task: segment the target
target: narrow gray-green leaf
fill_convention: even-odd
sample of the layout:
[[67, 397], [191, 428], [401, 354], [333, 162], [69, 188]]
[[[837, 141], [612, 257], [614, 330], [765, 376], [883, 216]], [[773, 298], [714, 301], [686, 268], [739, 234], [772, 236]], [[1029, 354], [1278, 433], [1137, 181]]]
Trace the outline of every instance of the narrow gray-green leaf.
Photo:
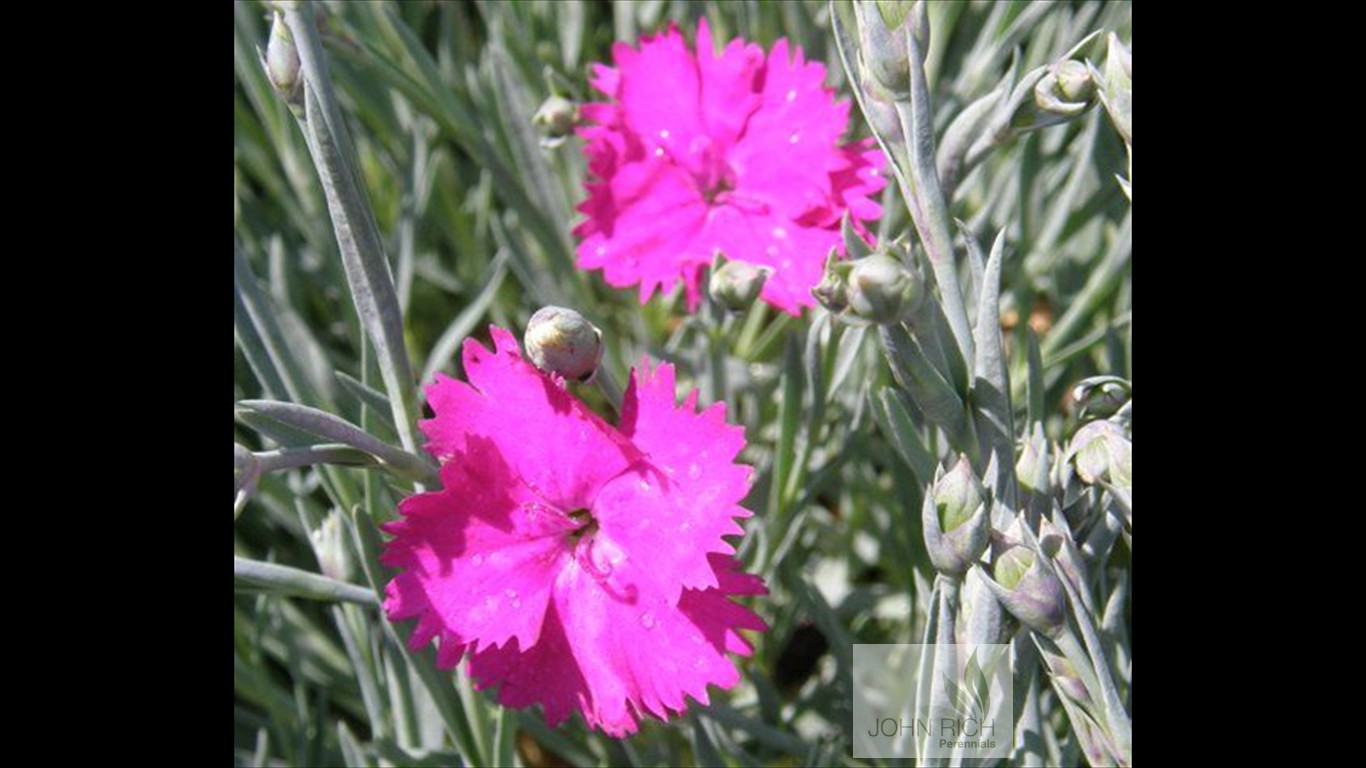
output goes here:
[[310, 149], [323, 188], [352, 298], [366, 333], [375, 348], [401, 442], [406, 450], [417, 450], [414, 429], [416, 410], [412, 374], [404, 341], [402, 315], [391, 272], [372, 209], [361, 180], [354, 149], [335, 100], [313, 14], [313, 5], [300, 3], [287, 6], [284, 14], [298, 47], [304, 78], [305, 117], [300, 127], [308, 136]]
[[347, 768], [369, 768], [374, 764], [366, 758], [363, 748], [352, 733], [344, 720], [337, 720], [338, 740], [344, 762]]
[[724, 768], [727, 764], [710, 735], [703, 726], [703, 717], [694, 711], [690, 716], [689, 738], [693, 751], [693, 757], [696, 765], [709, 767]]
[[953, 249], [948, 209], [939, 181], [935, 157], [933, 114], [924, 68], [924, 53], [913, 31], [918, 25], [929, 26], [924, 7], [921, 3], [910, 12], [919, 16], [901, 27], [910, 60], [910, 101], [896, 103], [910, 157], [910, 196], [907, 203], [915, 227], [925, 247], [940, 294], [944, 312], [963, 358], [968, 361], [974, 359], [971, 331], [959, 282]]
[[237, 404], [295, 429], [356, 448], [373, 456], [400, 476], [417, 481], [431, 482], [436, 474], [436, 468], [426, 459], [387, 444], [356, 426], [332, 414], [305, 406], [266, 400], [246, 400]]
[[350, 602], [370, 606], [379, 605], [374, 593], [368, 589], [288, 566], [253, 560], [235, 556], [235, 587], [237, 591], [262, 592], [337, 602]]
[[490, 266], [491, 272], [479, 294], [454, 318], [435, 344], [427, 360], [422, 376], [423, 385], [429, 384], [437, 373], [448, 365], [456, 353], [461, 343], [474, 329], [479, 320], [484, 316], [506, 277], [508, 253], [507, 249], [500, 249]]
[[788, 335], [784, 356], [778, 420], [779, 436], [775, 451], [773, 469], [773, 482], [769, 497], [770, 511], [776, 515], [784, 515], [788, 512], [783, 505], [783, 495], [795, 462], [795, 444], [802, 417], [802, 404], [805, 379], [805, 371], [802, 358], [802, 338], [800, 334]]
[[1037, 337], [1031, 328], [1027, 326], [1023, 330], [1026, 346], [1026, 386], [1027, 420], [1030, 425], [1042, 425], [1046, 414], [1044, 407], [1045, 393], [1044, 365], [1040, 345]]
[[[994, 242], [983, 273], [976, 326], [974, 333], [976, 347], [975, 374], [972, 399], [978, 434], [984, 456], [994, 452], [998, 459], [995, 487], [1010, 507], [1015, 507], [1014, 448], [1013, 414], [1009, 396], [1010, 389], [1001, 333], [999, 302], [1005, 230], [1001, 230]], [[965, 238], [970, 242], [976, 238], [966, 231]]]
[[936, 462], [924, 444], [908, 410], [895, 389], [888, 387], [873, 395], [873, 415], [880, 428], [890, 440], [893, 447], [906, 463], [914, 475], [917, 483], [922, 486], [930, 484], [934, 479]]
[[286, 343], [277, 318], [267, 296], [260, 291], [240, 244], [234, 242], [235, 330], [236, 339], [253, 371], [266, 392], [277, 398], [287, 398], [300, 402], [316, 402], [315, 394]]
[[333, 373], [343, 389], [353, 395], [364, 405], [370, 408], [374, 415], [392, 430], [394, 426], [392, 419], [391, 406], [388, 399], [385, 395], [342, 371], [338, 370]]
[[885, 353], [895, 379], [931, 421], [945, 431], [956, 451], [975, 455], [978, 448], [970, 443], [967, 416], [963, 401], [951, 385], [930, 362], [916, 340], [900, 325], [878, 327]]

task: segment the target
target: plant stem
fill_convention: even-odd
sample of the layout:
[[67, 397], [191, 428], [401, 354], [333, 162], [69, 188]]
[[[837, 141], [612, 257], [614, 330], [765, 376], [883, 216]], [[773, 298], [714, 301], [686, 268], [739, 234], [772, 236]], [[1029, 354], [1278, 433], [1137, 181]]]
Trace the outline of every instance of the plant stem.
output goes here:
[[284, 3], [285, 19], [297, 45], [304, 81], [304, 118], [300, 121], [324, 191], [351, 293], [361, 322], [376, 351], [402, 446], [410, 452], [418, 449], [414, 426], [417, 413], [411, 368], [404, 341], [402, 312], [376, 221], [359, 173], [356, 155], [336, 101], [314, 17], [312, 3]]

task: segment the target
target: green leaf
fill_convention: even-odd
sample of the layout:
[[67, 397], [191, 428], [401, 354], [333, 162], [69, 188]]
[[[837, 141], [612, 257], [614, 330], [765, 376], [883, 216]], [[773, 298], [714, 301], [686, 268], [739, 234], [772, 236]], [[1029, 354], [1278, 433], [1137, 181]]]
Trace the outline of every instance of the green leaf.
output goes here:
[[779, 400], [778, 429], [778, 439], [774, 454], [773, 477], [769, 500], [770, 512], [782, 518], [788, 517], [791, 511], [784, 504], [784, 494], [796, 460], [795, 449], [796, 438], [802, 422], [802, 404], [805, 381], [805, 372], [802, 356], [802, 337], [800, 333], [787, 336], [781, 378], [781, 395]]
[[433, 482], [436, 478], [436, 468], [429, 460], [387, 444], [341, 418], [326, 412], [305, 406], [268, 400], [245, 400], [237, 404], [287, 427], [353, 447], [373, 456], [382, 464], [400, 476], [420, 482]]
[[437, 341], [428, 357], [422, 376], [424, 385], [432, 382], [436, 373], [448, 365], [464, 340], [472, 332], [479, 321], [486, 314], [507, 274], [508, 250], [500, 249], [489, 268], [491, 273], [487, 277], [484, 286], [474, 300], [467, 305], [452, 321]]
[[896, 452], [905, 462], [914, 475], [919, 486], [926, 486], [933, 482], [937, 463], [924, 444], [919, 433], [910, 416], [909, 410], [895, 389], [887, 387], [872, 395], [873, 415], [880, 429], [889, 439]]
[[260, 291], [240, 244], [234, 242], [235, 337], [257, 379], [267, 393], [277, 398], [287, 397], [299, 402], [317, 402], [316, 397], [296, 359], [291, 355], [273, 307], [266, 296]]
[[260, 592], [336, 602], [351, 602], [374, 607], [379, 604], [373, 592], [367, 589], [287, 566], [253, 560], [235, 556], [235, 587], [237, 591]]
[[727, 765], [711, 736], [703, 726], [703, 717], [696, 712], [692, 712], [689, 717], [690, 724], [689, 731], [690, 742], [693, 750], [693, 757], [696, 765], [723, 768]]
[[966, 411], [962, 400], [952, 386], [929, 361], [919, 343], [901, 325], [879, 326], [879, 332], [893, 375], [897, 382], [910, 396], [923, 413], [937, 426], [944, 430], [955, 450], [972, 455], [976, 453], [977, 447], [971, 443]]
[[342, 371], [333, 372], [337, 380], [346, 391], [356, 397], [358, 401], [369, 408], [380, 421], [390, 428], [394, 428], [389, 400], [385, 395]]
[[402, 314], [389, 265], [371, 206], [361, 180], [355, 152], [333, 93], [311, 5], [286, 5], [285, 17], [297, 43], [304, 77], [304, 118], [300, 121], [322, 184], [353, 302], [367, 335], [375, 349], [401, 442], [407, 450], [416, 450], [418, 444], [414, 434], [416, 414], [411, 367], [404, 342]]

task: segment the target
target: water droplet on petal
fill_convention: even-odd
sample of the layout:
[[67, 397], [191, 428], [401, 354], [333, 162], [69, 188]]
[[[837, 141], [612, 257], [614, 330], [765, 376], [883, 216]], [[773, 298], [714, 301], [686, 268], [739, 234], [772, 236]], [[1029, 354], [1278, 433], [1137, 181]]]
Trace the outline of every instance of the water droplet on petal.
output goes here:
[[506, 589], [505, 594], [511, 607], [515, 609], [520, 607], [521, 603], [517, 591], [513, 589]]
[[691, 463], [688, 469], [688, 478], [696, 480], [701, 476], [701, 467], [696, 463]]
[[606, 254], [606, 249], [603, 245], [596, 248], [595, 253], [596, 256], [601, 257]]
[[786, 100], [791, 101], [795, 100], [797, 96], [797, 91], [794, 89], [790, 89], [786, 94]]
[[772, 233], [775, 238], [782, 239], [786, 238], [787, 232], [785, 228], [781, 227], [774, 228]]
[[798, 143], [800, 137], [800, 133], [794, 132], [789, 137], [789, 142], [793, 144]]
[[656, 626], [656, 621], [654, 616], [651, 613], [647, 612], [642, 614], [640, 618], [641, 623], [647, 630], [652, 629]]
[[670, 131], [667, 129], [661, 129], [658, 134], [661, 139], [668, 139], [670, 136]]
[[770, 245], [766, 247], [765, 252], [768, 256], [776, 256], [779, 251], [778, 247], [775, 245]]
[[698, 657], [693, 664], [693, 669], [700, 669], [704, 667], [706, 663], [704, 657]]
[[654, 153], [656, 157], [663, 157], [665, 153], [664, 148], [660, 147], [655, 147]]
[[480, 566], [483, 562], [483, 555], [476, 552], [471, 558], [471, 564], [475, 566]]

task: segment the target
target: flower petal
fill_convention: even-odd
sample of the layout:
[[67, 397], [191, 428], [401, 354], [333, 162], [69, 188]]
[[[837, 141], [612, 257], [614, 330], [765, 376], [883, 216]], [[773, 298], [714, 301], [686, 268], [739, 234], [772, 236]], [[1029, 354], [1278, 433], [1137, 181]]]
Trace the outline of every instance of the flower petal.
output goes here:
[[[562, 512], [547, 505], [514, 475], [490, 440], [471, 439], [469, 448], [441, 466], [443, 490], [408, 497], [398, 507], [403, 519], [386, 524], [385, 530], [394, 535], [381, 559], [385, 565], [403, 570], [386, 587], [385, 609], [392, 620], [422, 616], [411, 642], [418, 646], [440, 633], [443, 649], [450, 642], [477, 647], [502, 644], [515, 636], [523, 649], [537, 644], [552, 585], [572, 552], [566, 534], [579, 525]], [[448, 660], [451, 667], [460, 656], [458, 652]]]
[[699, 114], [700, 81], [696, 58], [686, 44], [676, 24], [671, 24], [665, 32], [656, 36], [643, 38], [638, 51], [620, 43], [613, 47], [613, 54], [620, 76], [617, 95], [622, 108], [622, 118], [627, 128], [639, 139], [646, 154], [653, 154], [656, 147], [671, 155], [681, 155], [695, 137], [707, 135]]
[[848, 123], [849, 103], [835, 101], [831, 90], [824, 86], [825, 68], [817, 63], [806, 64], [798, 47], [795, 61], [789, 61], [786, 40], [778, 40], [769, 56], [764, 83], [763, 106], [750, 117], [743, 137], [728, 154], [727, 159], [735, 174], [737, 190], [748, 196], [763, 200], [790, 219], [796, 219], [812, 209], [830, 207], [836, 204], [831, 192], [830, 173], [842, 167], [847, 162], [838, 148], [839, 139]]
[[730, 41], [719, 55], [714, 53], [713, 40], [706, 17], [700, 19], [696, 40], [697, 62], [701, 80], [700, 97], [701, 118], [709, 137], [722, 153], [729, 150], [742, 133], [751, 114], [761, 106], [760, 78], [765, 62], [765, 55], [761, 47], [738, 38]]
[[800, 314], [801, 308], [816, 305], [810, 290], [821, 280], [825, 259], [832, 247], [839, 247], [842, 241], [837, 228], [810, 227], [770, 213], [746, 212], [734, 206], [726, 205], [713, 209], [700, 238], [713, 248], [721, 250], [729, 258], [769, 267], [773, 270], [760, 295], [768, 303], [795, 316]]
[[442, 459], [466, 451], [471, 438], [482, 438], [492, 443], [513, 472], [549, 505], [566, 511], [589, 506], [601, 487], [635, 461], [639, 453], [611, 427], [564, 390], [564, 385], [522, 359], [515, 339], [505, 329], [490, 327], [496, 350], [490, 351], [470, 338], [464, 344], [464, 367], [471, 385], [439, 374], [427, 390], [428, 399], [437, 417], [419, 423], [429, 440], [427, 449]]
[[640, 300], [644, 304], [658, 287], [669, 292], [686, 273], [691, 290], [696, 291], [696, 268], [709, 260], [689, 252], [690, 244], [701, 229], [709, 208], [685, 172], [665, 162], [625, 164], [606, 188], [594, 189], [595, 195], [607, 197], [591, 203], [590, 220], [575, 231], [583, 239], [577, 249], [579, 267], [586, 269], [603, 269], [604, 279], [612, 286], [623, 287], [639, 283]]
[[[611, 579], [574, 561], [564, 570], [557, 585], [540, 644], [525, 653], [512, 646], [478, 652], [471, 657], [470, 672], [481, 688], [500, 683], [498, 698], [504, 705], [521, 707], [537, 701], [544, 706], [548, 723], [559, 724], [574, 707], [581, 711], [588, 725], [618, 737], [635, 732], [643, 713], [663, 719], [686, 708], [687, 695], [705, 705], [709, 701], [708, 684], [728, 688], [740, 680], [737, 668], [726, 656], [727, 649], [742, 643], [733, 628], [763, 628], [763, 622], [717, 589], [684, 593], [688, 614], [643, 591], [623, 592], [619, 585], [640, 575], [627, 565]], [[725, 621], [740, 622], [727, 628], [720, 624]]]
[[696, 390], [680, 406], [676, 405], [674, 368], [666, 363], [652, 369], [647, 359], [633, 373], [622, 406], [622, 431], [644, 454], [647, 459], [602, 488], [592, 511], [600, 526], [599, 541], [618, 548], [635, 562], [645, 564], [642, 577], [674, 606], [682, 589], [717, 587], [716, 575], [707, 554], [735, 551], [722, 537], [744, 532], [734, 520], [752, 514], [739, 504], [749, 491], [751, 468], [733, 462], [745, 443], [742, 428], [725, 423], [723, 402], [696, 414]]

